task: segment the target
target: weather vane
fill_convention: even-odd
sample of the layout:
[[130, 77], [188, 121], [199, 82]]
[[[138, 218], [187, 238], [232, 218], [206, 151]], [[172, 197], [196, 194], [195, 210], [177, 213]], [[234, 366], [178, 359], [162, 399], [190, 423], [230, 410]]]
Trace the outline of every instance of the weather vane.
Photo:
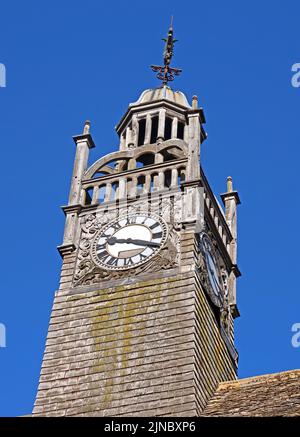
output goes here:
[[175, 68], [170, 67], [171, 60], [173, 56], [174, 44], [177, 40], [173, 38], [173, 18], [172, 16], [167, 38], [163, 38], [163, 41], [165, 41], [165, 47], [163, 55], [164, 59], [164, 66], [151, 65], [152, 70], [157, 73], [156, 77], [162, 81], [163, 86], [169, 82], [174, 80], [174, 76], [178, 76], [182, 71], [181, 69]]

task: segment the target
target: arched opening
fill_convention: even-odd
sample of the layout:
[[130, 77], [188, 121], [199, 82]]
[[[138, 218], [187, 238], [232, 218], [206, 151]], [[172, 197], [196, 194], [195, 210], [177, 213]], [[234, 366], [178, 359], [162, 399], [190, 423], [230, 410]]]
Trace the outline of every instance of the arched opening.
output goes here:
[[158, 173], [154, 173], [152, 174], [151, 174], [150, 191], [151, 192], [155, 191], [156, 189], [157, 191], [158, 183]]
[[145, 177], [146, 176], [142, 175], [138, 177], [137, 182], [137, 195], [139, 195], [143, 194], [145, 190], [144, 191], [145, 183]]
[[151, 136], [150, 143], [152, 144], [156, 143], [158, 132], [158, 116], [154, 116], [152, 119]]
[[128, 159], [114, 159], [110, 161], [109, 161], [101, 166], [99, 169], [97, 169], [93, 176], [93, 178], [97, 178], [102, 176], [109, 175], [123, 171], [127, 170], [128, 164]]
[[96, 178], [104, 176], [111, 174], [110, 172], [104, 171], [100, 170], [102, 171], [97, 171], [94, 175], [93, 177]]
[[183, 140], [184, 138], [184, 123], [180, 122], [178, 122], [177, 133], [177, 138]]
[[154, 161], [155, 157], [154, 153], [145, 153], [141, 155], [136, 159], [136, 166], [137, 168], [141, 168], [145, 166], [154, 164]]
[[84, 204], [86, 205], [90, 205], [92, 201], [93, 191], [93, 187], [92, 187], [85, 189], [85, 200]]
[[172, 119], [168, 117], [166, 117], [165, 122], [165, 129], [164, 136], [165, 140], [171, 139], [172, 133]]
[[186, 180], [186, 169], [183, 167], [182, 167], [178, 169], [178, 186], [183, 182]]
[[133, 182], [132, 178], [127, 178], [126, 183], [126, 194], [128, 198], [131, 194], [132, 190]]
[[146, 123], [146, 119], [144, 118], [138, 121], [139, 128], [138, 135], [138, 147], [144, 144], [145, 137]]
[[111, 185], [111, 189], [110, 198], [109, 200], [114, 201], [112, 200], [116, 200], [118, 199], [119, 191], [119, 183], [117, 182], [113, 182]]
[[166, 172], [165, 170], [164, 177], [165, 175], [164, 179], [164, 183], [165, 187], [170, 188], [171, 186], [172, 175], [172, 171], [171, 170], [167, 170]]
[[98, 197], [98, 202], [101, 203], [105, 201], [106, 190], [106, 186], [105, 185], [101, 185], [99, 188]]
[[169, 147], [169, 148], [161, 150], [160, 152], [163, 156], [164, 160], [164, 162], [172, 160], [177, 159], [182, 156], [178, 156], [181, 155], [182, 155], [182, 151], [178, 148], [174, 147]]

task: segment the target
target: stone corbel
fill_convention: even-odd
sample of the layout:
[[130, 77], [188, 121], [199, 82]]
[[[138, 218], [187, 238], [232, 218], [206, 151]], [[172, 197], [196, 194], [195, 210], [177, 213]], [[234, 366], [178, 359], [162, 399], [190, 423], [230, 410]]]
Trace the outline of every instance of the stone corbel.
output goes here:
[[65, 255], [69, 255], [75, 251], [76, 250], [76, 246], [74, 244], [70, 243], [71, 244], [63, 244], [59, 246], [57, 246], [57, 249], [60, 254], [63, 259]]

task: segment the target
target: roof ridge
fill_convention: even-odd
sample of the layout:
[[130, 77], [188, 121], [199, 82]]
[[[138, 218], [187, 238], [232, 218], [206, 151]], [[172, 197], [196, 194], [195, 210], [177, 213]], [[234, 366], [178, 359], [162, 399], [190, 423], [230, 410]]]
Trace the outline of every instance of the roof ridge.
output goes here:
[[244, 385], [248, 383], [249, 382], [253, 382], [253, 383], [262, 381], [266, 379], [273, 378], [274, 378], [279, 375], [282, 376], [287, 376], [294, 373], [300, 375], [300, 369], [290, 369], [290, 370], [279, 372], [265, 374], [253, 376], [248, 377], [234, 380], [220, 382], [217, 391], [223, 389], [228, 388], [228, 386], [235, 386]]

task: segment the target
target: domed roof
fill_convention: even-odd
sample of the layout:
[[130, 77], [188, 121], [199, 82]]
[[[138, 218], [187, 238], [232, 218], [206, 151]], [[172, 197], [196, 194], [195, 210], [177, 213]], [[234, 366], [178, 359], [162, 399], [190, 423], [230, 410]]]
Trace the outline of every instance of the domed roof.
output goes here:
[[138, 100], [130, 105], [130, 106], [148, 103], [157, 101], [162, 100], [167, 100], [177, 104], [183, 106], [190, 108], [191, 107], [186, 97], [182, 92], [173, 90], [169, 87], [165, 85], [161, 87], [153, 89], [148, 89], [142, 92]]

